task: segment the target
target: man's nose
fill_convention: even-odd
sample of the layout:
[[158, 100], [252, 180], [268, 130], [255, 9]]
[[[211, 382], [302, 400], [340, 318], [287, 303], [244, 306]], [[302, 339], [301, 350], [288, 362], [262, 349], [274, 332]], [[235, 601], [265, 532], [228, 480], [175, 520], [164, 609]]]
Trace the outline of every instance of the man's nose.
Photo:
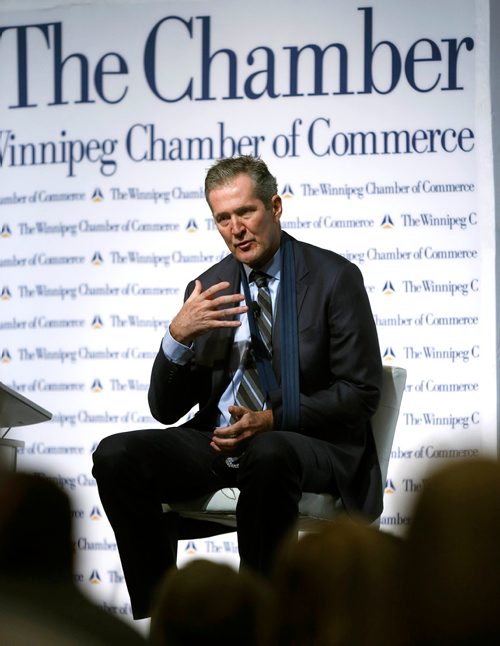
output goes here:
[[240, 218], [236, 217], [238, 216], [233, 216], [231, 219], [231, 229], [232, 235], [236, 237], [240, 237], [245, 232], [245, 228]]

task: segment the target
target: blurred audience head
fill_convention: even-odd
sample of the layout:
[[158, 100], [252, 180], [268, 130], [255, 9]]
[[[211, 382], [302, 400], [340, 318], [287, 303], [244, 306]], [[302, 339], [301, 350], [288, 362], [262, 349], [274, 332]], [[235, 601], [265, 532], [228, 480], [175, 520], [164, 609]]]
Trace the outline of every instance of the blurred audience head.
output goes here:
[[124, 645], [145, 643], [143, 638], [134, 630], [80, 593], [73, 580], [74, 554], [70, 500], [61, 488], [48, 478], [24, 473], [5, 473], [0, 476], [0, 644], [32, 644], [52, 646], [117, 644]]
[[73, 555], [72, 526], [69, 498], [57, 485], [45, 478], [35, 475], [20, 473], [12, 473], [3, 475], [0, 485], [0, 576], [23, 578], [51, 581], [72, 580]]
[[324, 646], [378, 644], [390, 644], [388, 610], [401, 554], [402, 540], [392, 535], [380, 532], [376, 529], [347, 519], [342, 519], [324, 526], [319, 532], [304, 535], [300, 540], [287, 543], [279, 556], [274, 578], [275, 588], [274, 606], [268, 621], [269, 632], [267, 645]]
[[407, 538], [407, 553], [403, 572], [408, 612], [407, 629], [417, 644], [453, 645], [500, 643], [500, 468], [497, 462], [482, 459], [452, 465], [430, 476], [425, 482], [423, 491], [417, 503]]
[[260, 623], [263, 610], [268, 602], [270, 592], [265, 582], [249, 571], [238, 572], [229, 566], [205, 560], [195, 560], [180, 569], [172, 569], [167, 572], [159, 587], [153, 607], [151, 619], [151, 642], [156, 646], [187, 646], [203, 644], [216, 644], [220, 646], [252, 646], [260, 644]]

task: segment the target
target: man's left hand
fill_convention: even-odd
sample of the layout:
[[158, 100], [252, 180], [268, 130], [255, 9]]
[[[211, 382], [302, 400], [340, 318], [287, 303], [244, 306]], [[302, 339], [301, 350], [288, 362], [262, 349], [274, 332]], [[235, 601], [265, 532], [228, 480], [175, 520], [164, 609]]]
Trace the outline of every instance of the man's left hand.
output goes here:
[[228, 409], [230, 414], [236, 421], [231, 425], [226, 427], [216, 428], [212, 438], [211, 445], [214, 450], [232, 455], [236, 455], [242, 452], [246, 443], [256, 434], [273, 430], [273, 415], [272, 410], [255, 411], [239, 406], [230, 406]]

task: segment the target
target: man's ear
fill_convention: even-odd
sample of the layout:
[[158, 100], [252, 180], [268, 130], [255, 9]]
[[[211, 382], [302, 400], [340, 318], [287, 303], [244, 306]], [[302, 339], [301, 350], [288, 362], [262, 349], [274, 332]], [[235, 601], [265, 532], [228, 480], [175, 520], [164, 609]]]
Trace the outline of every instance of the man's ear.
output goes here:
[[274, 219], [277, 221], [280, 219], [282, 212], [282, 201], [280, 196], [276, 194], [272, 197], [271, 202]]

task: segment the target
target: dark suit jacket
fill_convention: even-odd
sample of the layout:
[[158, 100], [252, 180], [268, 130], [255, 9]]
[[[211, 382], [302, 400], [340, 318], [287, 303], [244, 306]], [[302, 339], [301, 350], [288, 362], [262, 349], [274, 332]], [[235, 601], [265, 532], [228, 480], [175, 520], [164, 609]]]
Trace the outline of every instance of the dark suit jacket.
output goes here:
[[[292, 239], [296, 271], [300, 376], [300, 428], [292, 430], [330, 442], [333, 448], [336, 482], [347, 510], [376, 518], [382, 510], [382, 488], [380, 471], [369, 420], [378, 406], [382, 379], [382, 368], [377, 334], [361, 273], [356, 266], [336, 253]], [[148, 398], [152, 415], [162, 423], [173, 424], [198, 402], [200, 410], [185, 426], [208, 430], [215, 426], [219, 399], [229, 383], [228, 358], [235, 329], [218, 329], [205, 334], [194, 341], [194, 359], [184, 367], [174, 364], [166, 358], [161, 348], [154, 362]], [[204, 289], [223, 280], [230, 283], [227, 293], [240, 293], [239, 265], [231, 255], [199, 276]], [[273, 327], [273, 365], [279, 385], [281, 381], [280, 315], [278, 307]], [[276, 430], [281, 428], [282, 410], [281, 389], [271, 393], [271, 402]], [[187, 287], [186, 298], [194, 286], [194, 282]]]

